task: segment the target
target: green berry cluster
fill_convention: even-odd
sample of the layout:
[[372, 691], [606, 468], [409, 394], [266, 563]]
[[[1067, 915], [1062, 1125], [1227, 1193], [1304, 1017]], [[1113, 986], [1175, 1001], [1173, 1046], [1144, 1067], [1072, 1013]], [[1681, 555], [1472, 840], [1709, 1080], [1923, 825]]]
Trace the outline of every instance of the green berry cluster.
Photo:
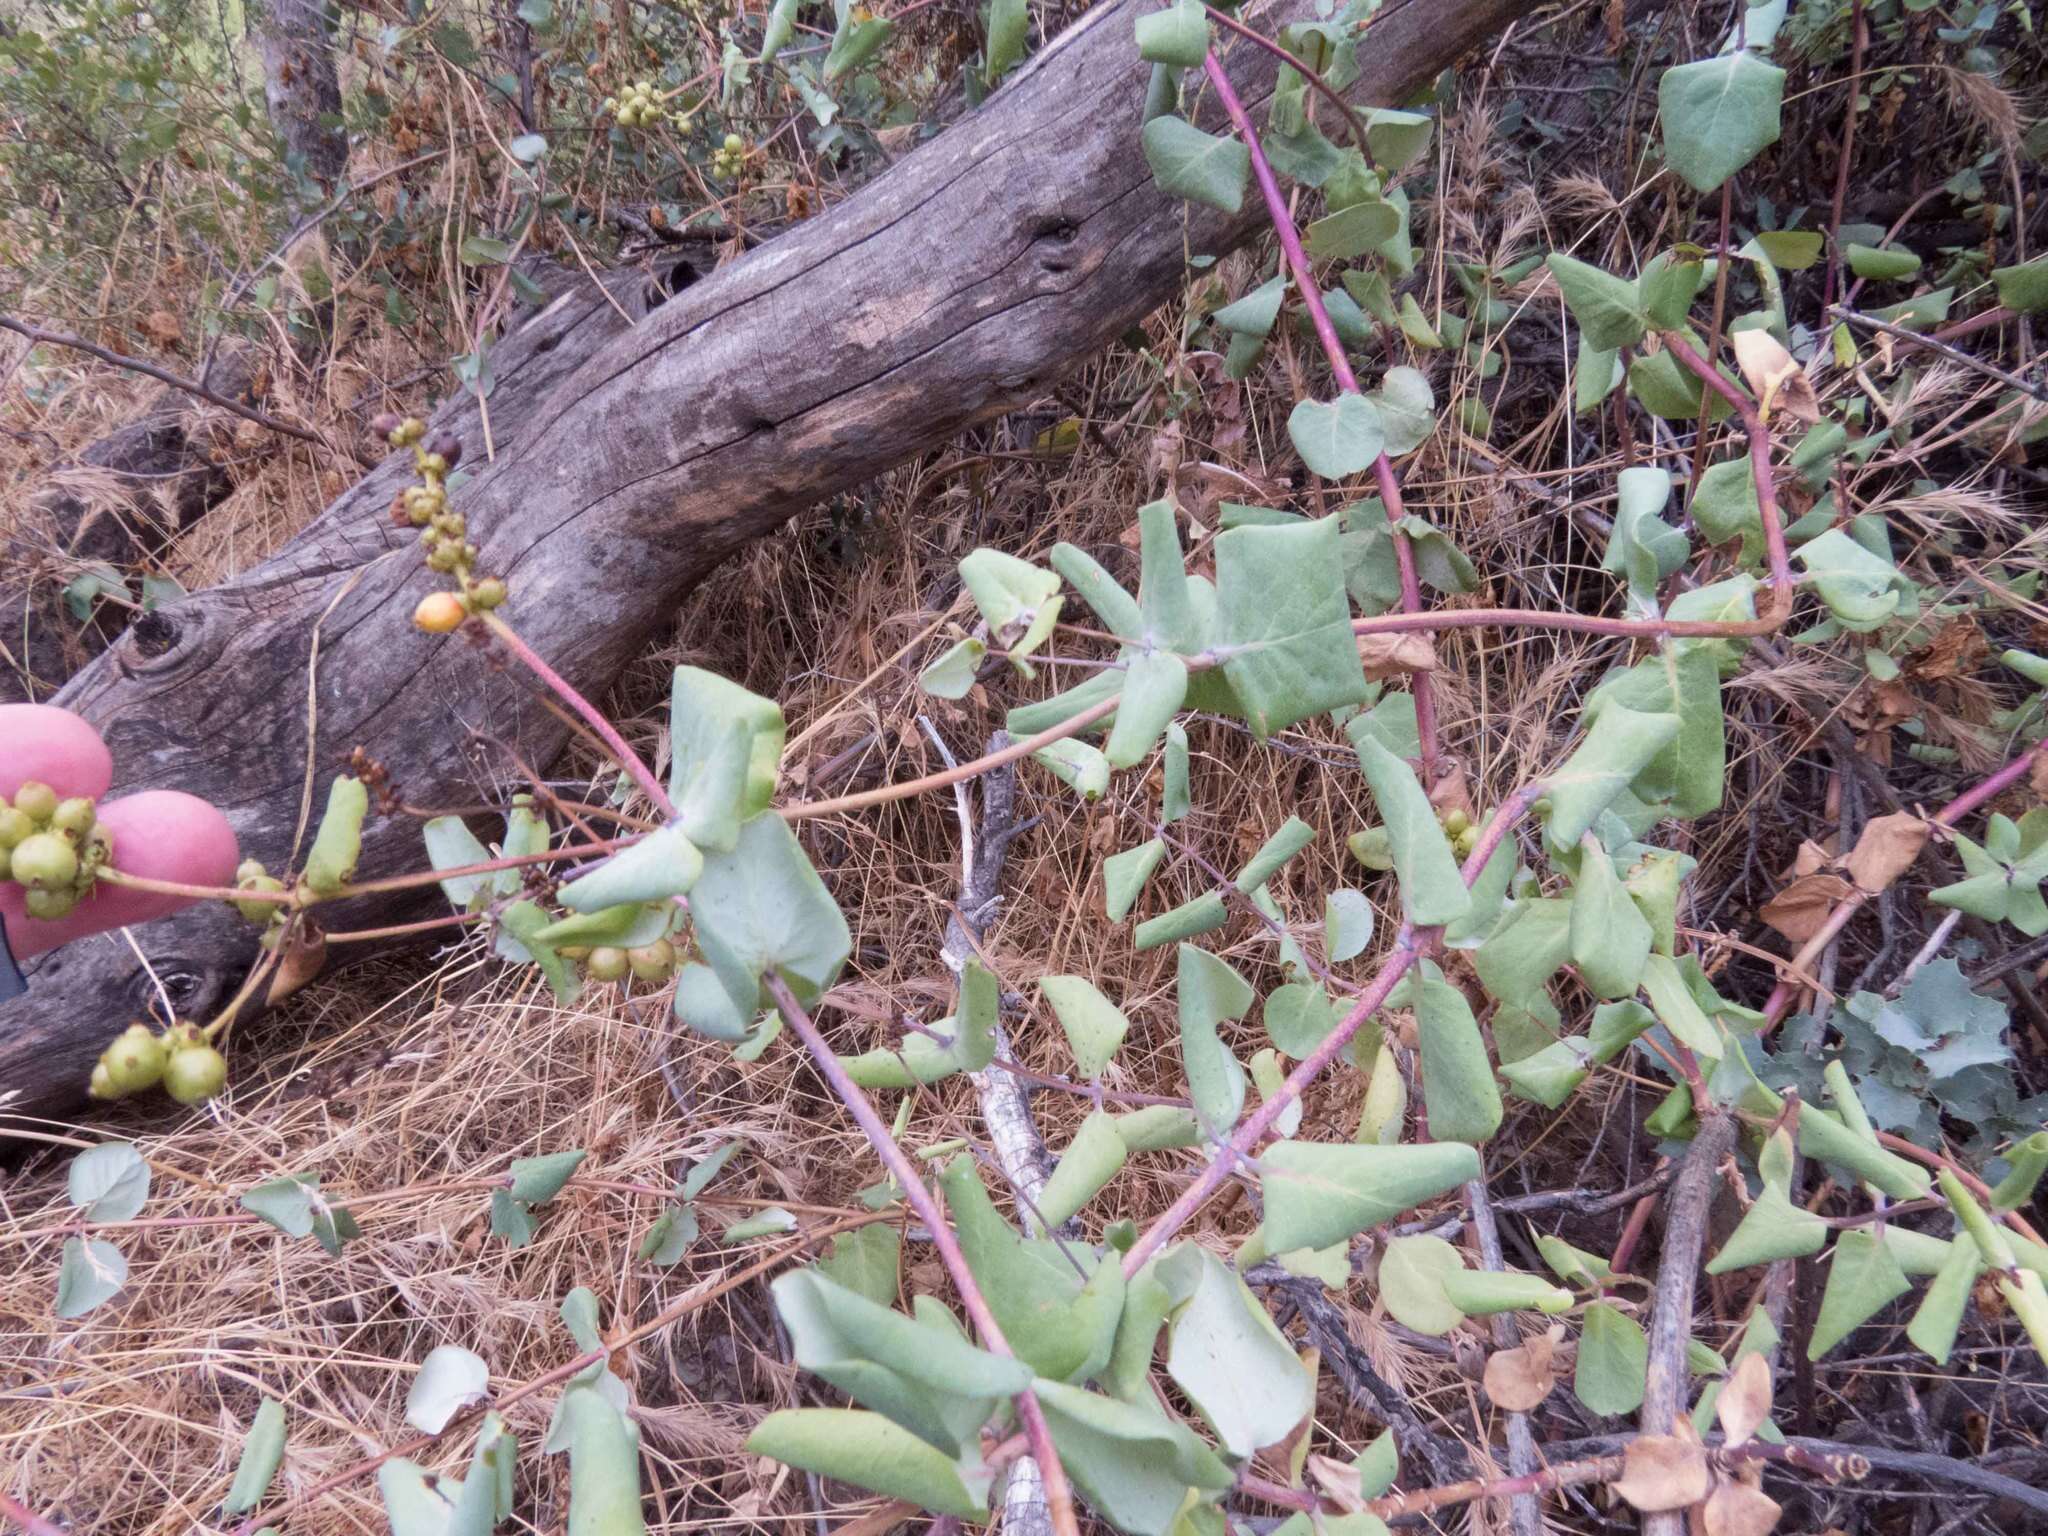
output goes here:
[[612, 116], [620, 127], [630, 129], [645, 127], [660, 121], [665, 117], [679, 129], [687, 128], [690, 118], [687, 112], [667, 113], [664, 108], [665, 97], [656, 91], [650, 81], [640, 80], [627, 86], [622, 97], [607, 97], [602, 110]]
[[509, 591], [501, 577], [476, 577], [474, 567], [479, 547], [468, 541], [465, 516], [449, 505], [446, 479], [463, 456], [460, 439], [446, 430], [428, 438], [423, 420], [385, 412], [372, 423], [394, 448], [413, 448], [419, 482], [404, 489], [392, 502], [392, 519], [397, 525], [418, 527], [429, 570], [456, 577], [460, 591], [431, 593], [415, 608], [415, 624], [431, 633], [449, 633], [474, 612], [493, 609], [504, 603]]
[[713, 155], [712, 168], [714, 176], [723, 180], [737, 180], [743, 171], [748, 148], [744, 139], [736, 133], [727, 133], [719, 149]]
[[33, 780], [22, 783], [11, 798], [0, 796], [0, 879], [10, 879], [26, 888], [23, 906], [30, 917], [54, 921], [70, 914], [92, 887], [98, 871], [111, 855], [111, 837], [98, 823], [95, 804], [89, 797], [61, 798], [48, 784]]
[[147, 1023], [137, 1022], [127, 1027], [101, 1055], [91, 1074], [89, 1092], [94, 1099], [113, 1101], [161, 1085], [173, 1100], [184, 1105], [197, 1105], [220, 1094], [227, 1081], [227, 1062], [201, 1030], [189, 1023], [178, 1023], [158, 1034]]
[[[284, 882], [271, 874], [260, 860], [248, 858], [238, 866], [235, 875], [236, 889], [256, 892], [283, 893], [286, 889]], [[239, 913], [252, 924], [268, 929], [282, 925], [288, 910], [286, 903], [252, 899], [234, 902]]]
[[1477, 844], [1480, 829], [1463, 809], [1451, 809], [1440, 813], [1439, 819], [1444, 832], [1451, 842], [1456, 857], [1462, 861], [1472, 853]]
[[659, 984], [672, 976], [677, 966], [678, 954], [673, 944], [667, 939], [659, 939], [648, 945], [631, 948], [603, 946], [591, 948], [571, 947], [561, 950], [562, 956], [579, 964], [584, 974], [591, 980], [602, 982], [617, 982], [630, 975], [642, 981]]

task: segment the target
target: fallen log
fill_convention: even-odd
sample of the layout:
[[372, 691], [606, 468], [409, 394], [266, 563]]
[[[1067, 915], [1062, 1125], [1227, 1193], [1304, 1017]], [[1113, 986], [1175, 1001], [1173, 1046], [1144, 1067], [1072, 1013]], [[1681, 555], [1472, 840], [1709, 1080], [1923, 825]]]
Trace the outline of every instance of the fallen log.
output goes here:
[[[101, 563], [125, 574], [208, 511], [233, 485], [231, 435], [212, 430], [234, 420], [171, 387], [155, 394], [140, 416], [96, 441], [50, 473], [46, 482], [0, 533], [0, 704], [48, 697], [119, 632], [108, 611], [97, 611], [82, 623], [68, 612], [63, 589], [79, 568]], [[232, 399], [247, 399], [261, 367], [257, 348], [239, 347], [222, 352], [214, 371], [213, 388]]]
[[[1259, 227], [1254, 199], [1237, 216], [1187, 205], [1155, 189], [1138, 141], [1148, 71], [1132, 39], [1142, 0], [1105, 0], [972, 113], [836, 208], [679, 293], [628, 329], [588, 295], [562, 299], [521, 332], [523, 362], [489, 400], [496, 457], [488, 462], [473, 405], [446, 412], [474, 474], [460, 496], [484, 568], [511, 581], [510, 619], [573, 686], [599, 694], [672, 616], [677, 600], [731, 553], [801, 510], [1029, 400], [1178, 291], [1188, 250], [1224, 253]], [[209, 796], [233, 819], [245, 850], [278, 868], [289, 861], [309, 774], [322, 790], [358, 744], [380, 759], [413, 803], [460, 802], [478, 774], [470, 727], [482, 727], [538, 765], [559, 752], [565, 729], [524, 678], [466, 637], [430, 638], [410, 626], [411, 608], [434, 583], [386, 509], [410, 470], [398, 456], [379, 466], [273, 558], [235, 581], [148, 614], [57, 698], [101, 727], [116, 758], [116, 793], [169, 785]], [[79, 1102], [91, 1063], [114, 1030], [146, 1011], [154, 983], [118, 935], [53, 951], [33, 967], [29, 995], [0, 1010], [0, 1114], [58, 1114]], [[1511, 0], [1398, 0], [1371, 22], [1353, 95], [1378, 104], [1404, 100], [1517, 11]], [[212, 903], [135, 932], [153, 970], [189, 1015], [221, 1007], [255, 955], [254, 930]], [[393, 816], [366, 828], [364, 873], [417, 868], [424, 862], [416, 822]], [[1274, 61], [1242, 44], [1227, 53], [1232, 81], [1256, 109], [1271, 96]], [[1264, 30], [1312, 12], [1308, 0], [1274, 0], [1251, 15]], [[365, 898], [332, 915], [336, 926], [368, 926], [390, 911]], [[1225, 133], [1220, 112], [1205, 102], [1198, 120]]]

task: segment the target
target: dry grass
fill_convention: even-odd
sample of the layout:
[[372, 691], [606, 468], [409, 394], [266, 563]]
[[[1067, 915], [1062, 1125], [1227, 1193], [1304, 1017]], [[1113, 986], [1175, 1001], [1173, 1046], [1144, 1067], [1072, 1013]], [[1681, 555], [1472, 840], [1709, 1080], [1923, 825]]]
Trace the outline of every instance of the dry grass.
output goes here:
[[[746, 1147], [717, 1182], [714, 1231], [756, 1203], [787, 1205], [809, 1229], [853, 1210], [876, 1165], [845, 1117], [786, 1046], [751, 1067], [674, 1029], [665, 1001], [600, 986], [562, 1008], [531, 977], [492, 967], [473, 945], [326, 977], [236, 1047], [238, 1091], [206, 1115], [107, 1114], [0, 1182], [0, 1456], [8, 1488], [77, 1530], [141, 1535], [215, 1528], [247, 1419], [264, 1394], [286, 1402], [292, 1434], [278, 1492], [299, 1499], [358, 1460], [406, 1439], [404, 1398], [418, 1362], [438, 1343], [482, 1354], [502, 1394], [573, 1354], [555, 1308], [573, 1286], [592, 1288], [608, 1329], [629, 1328], [779, 1243], [724, 1249], [709, 1235], [668, 1273], [632, 1256], [676, 1174], [721, 1141]], [[1029, 691], [1001, 674], [956, 706], [922, 696], [914, 679], [961, 613], [954, 563], [977, 543], [1035, 556], [1066, 538], [1134, 576], [1133, 508], [1171, 492], [1193, 521], [1198, 569], [1220, 499], [1289, 499], [1284, 413], [1312, 360], [1285, 335], [1252, 382], [1226, 384], [1215, 355], [1181, 351], [1178, 304], [1154, 319], [1146, 360], [1122, 350], [1093, 362], [1057, 396], [797, 523], [736, 560], [679, 612], [676, 636], [622, 679], [613, 706], [634, 740], [657, 743], [670, 666], [707, 665], [781, 701], [792, 727], [784, 781], [803, 795], [868, 787], [938, 768], [920, 714], [965, 758]], [[1486, 445], [1445, 424], [1404, 470], [1411, 509], [1445, 527], [1480, 567], [1484, 586], [1453, 604], [1602, 608], [1601, 533], [1620, 446], [1565, 414], [1554, 338], [1485, 381], [1443, 353], [1428, 359], [1440, 400], [1483, 397], [1497, 425]], [[986, 952], [1018, 1006], [1007, 1021], [1020, 1064], [1057, 1075], [1072, 1063], [1032, 984], [1048, 972], [1084, 973], [1124, 1006], [1135, 1026], [1106, 1085], [1119, 1092], [1180, 1093], [1170, 950], [1140, 954], [1100, 917], [1102, 859], [1146, 837], [1157, 786], [1132, 774], [1085, 808], [1027, 767], [1023, 808], [1038, 824], [1015, 844]], [[739, 1448], [760, 1413], [816, 1393], [790, 1366], [762, 1288], [750, 1284], [625, 1351], [660, 1530], [799, 1529], [817, 1491]], [[1750, 916], [1801, 838], [1827, 819], [1822, 727], [1862, 719], [1865, 675], [1852, 649], [1834, 646], [1757, 658], [1729, 687], [1730, 804], [1681, 836], [1702, 865], [1681, 922], [1772, 947]], [[855, 956], [823, 1019], [841, 1050], [865, 1049], [950, 1006], [939, 940], [958, 881], [958, 824], [948, 795], [803, 827], [809, 851], [854, 927]], [[1274, 882], [1289, 917], [1312, 925], [1327, 889], [1363, 884], [1392, 932], [1391, 883], [1347, 863], [1342, 837], [1373, 819], [1348, 744], [1322, 724], [1285, 733], [1262, 752], [1227, 721], [1192, 723], [1195, 814], [1184, 831], [1214, 864], [1234, 866], [1291, 813], [1324, 834]], [[1450, 260], [1506, 260], [1550, 245], [1629, 249], [1655, 215], [1618, 166], [1529, 181], [1499, 144], [1495, 101], [1484, 96], [1451, 118], [1424, 312], [1458, 301]], [[1561, 754], [1585, 694], [1627, 649], [1588, 638], [1457, 630], [1441, 638], [1438, 694], [1448, 744], [1482, 807]], [[1610, 1069], [1558, 1115], [1512, 1105], [1490, 1170], [1496, 1194], [1625, 1186], [1651, 1167], [1638, 1125], [1662, 1087]], [[156, 1172], [148, 1226], [121, 1237], [134, 1268], [122, 1296], [74, 1325], [51, 1318], [68, 1148], [107, 1134], [134, 1135]], [[339, 487], [305, 454], [265, 452], [163, 563], [194, 585], [245, 568], [301, 526]], [[1844, 474], [1845, 493], [1891, 517], [1896, 536], [2012, 548], [2028, 515], [2010, 484], [1917, 489], [1914, 459], [1890, 448]], [[1443, 1348], [1392, 1326], [1362, 1282], [1342, 1300], [1350, 1333], [1428, 1421], [1484, 1459], [1501, 1425]], [[337, 1259], [236, 1216], [239, 1190], [299, 1170], [359, 1213], [365, 1234]], [[485, 1179], [518, 1156], [571, 1146], [591, 1157], [521, 1250], [488, 1236]], [[1958, 432], [1992, 397], [1982, 378], [1942, 367], [1826, 381], [1868, 394], [1881, 418]], [[406, 345], [370, 321], [294, 408], [335, 419], [411, 368]], [[566, 1470], [536, 1453], [553, 1399], [541, 1392], [509, 1414], [524, 1446], [517, 1529], [561, 1529]], [[93, 374], [34, 415], [35, 431], [69, 450], [133, 411], [140, 392]], [[1184, 1184], [1193, 1157], [1144, 1156], [1083, 1219], [1156, 1214]], [[914, 1146], [982, 1136], [971, 1089], [953, 1082], [918, 1094], [906, 1139]], [[357, 1477], [293, 1514], [293, 1533], [384, 1530], [374, 1481]], [[1304, 1135], [1347, 1139], [1359, 1115], [1360, 1074], [1345, 1067], [1309, 1095]], [[1918, 688], [1932, 738], [1967, 743], [1994, 701]], [[1278, 981], [1270, 935], [1240, 916], [1216, 945], [1263, 993]], [[1326, 1374], [1318, 1422], [1333, 1443], [1360, 1446], [1379, 1426]], [[1081, 448], [1061, 459], [1030, 461], [1037, 433], [1096, 401]], [[1056, 1151], [1090, 1107], [1084, 1096], [1043, 1091], [1034, 1112]], [[1155, 876], [1140, 917], [1206, 889], [1207, 877], [1183, 860]], [[1226, 1245], [1256, 1224], [1248, 1202], [1221, 1200], [1194, 1225], [1197, 1239]], [[0, 476], [23, 488], [51, 443], [0, 440]], [[1769, 973], [1739, 952], [1713, 951], [1731, 990], [1759, 1001]], [[1890, 769], [1907, 798], [1937, 801], [1954, 778], [1903, 760]], [[1586, 1224], [1544, 1215], [1536, 1227], [1605, 1249], [1625, 1211]], [[935, 1263], [911, 1247], [904, 1292], [946, 1290]], [[1682, 468], [1690, 439], [1666, 433], [1633, 449]], [[1255, 1014], [1230, 1037], [1243, 1057], [1266, 1042]], [[458, 1472], [468, 1452], [459, 1435], [428, 1459]], [[1532, 1264], [1512, 1220], [1510, 1261]], [[1556, 313], [1528, 284], [1527, 314]], [[1367, 976], [1378, 947], [1340, 971]]]

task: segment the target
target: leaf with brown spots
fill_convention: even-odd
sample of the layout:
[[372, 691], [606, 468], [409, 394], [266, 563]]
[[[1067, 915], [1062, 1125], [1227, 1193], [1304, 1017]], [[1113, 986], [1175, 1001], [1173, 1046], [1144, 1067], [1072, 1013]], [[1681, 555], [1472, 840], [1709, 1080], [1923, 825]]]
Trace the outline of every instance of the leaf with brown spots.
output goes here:
[[1367, 679], [1375, 681], [1417, 673], [1434, 673], [1439, 665], [1432, 643], [1424, 635], [1410, 633], [1394, 634], [1370, 634], [1359, 637], [1358, 646]]
[[1774, 408], [1810, 426], [1819, 421], [1819, 408], [1815, 393], [1801, 366], [1784, 345], [1764, 330], [1737, 331], [1729, 339], [1746, 382], [1759, 399], [1761, 413], [1767, 420]]

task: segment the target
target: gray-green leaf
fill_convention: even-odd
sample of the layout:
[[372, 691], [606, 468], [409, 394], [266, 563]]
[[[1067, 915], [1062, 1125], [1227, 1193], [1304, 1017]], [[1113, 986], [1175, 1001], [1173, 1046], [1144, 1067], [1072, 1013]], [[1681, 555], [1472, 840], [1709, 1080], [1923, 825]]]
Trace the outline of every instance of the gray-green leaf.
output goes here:
[[71, 1203], [82, 1211], [85, 1220], [96, 1223], [128, 1221], [138, 1213], [146, 1201], [150, 1186], [149, 1167], [132, 1143], [110, 1140], [81, 1152], [72, 1160], [67, 1173], [67, 1192]]
[[1667, 69], [1659, 82], [1659, 99], [1667, 163], [1698, 192], [1710, 192], [1779, 138], [1784, 71], [1745, 49], [1731, 54]]
[[1238, 140], [1207, 134], [1177, 115], [1162, 115], [1145, 123], [1141, 135], [1142, 146], [1155, 180], [1163, 191], [1235, 214], [1240, 210], [1250, 170], [1250, 154]]

